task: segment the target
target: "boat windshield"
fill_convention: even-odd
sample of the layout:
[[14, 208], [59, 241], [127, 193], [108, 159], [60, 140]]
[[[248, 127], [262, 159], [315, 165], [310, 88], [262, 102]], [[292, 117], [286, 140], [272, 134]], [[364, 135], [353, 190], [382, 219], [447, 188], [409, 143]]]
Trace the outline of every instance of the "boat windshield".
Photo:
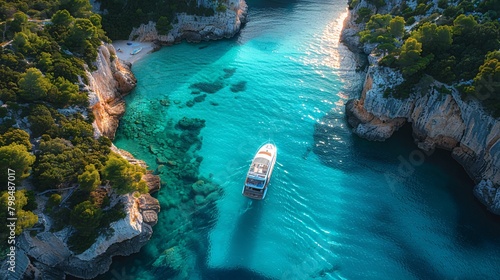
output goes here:
[[264, 180], [260, 180], [251, 178], [248, 178], [246, 183], [250, 186], [259, 188], [263, 188], [264, 186], [265, 181]]

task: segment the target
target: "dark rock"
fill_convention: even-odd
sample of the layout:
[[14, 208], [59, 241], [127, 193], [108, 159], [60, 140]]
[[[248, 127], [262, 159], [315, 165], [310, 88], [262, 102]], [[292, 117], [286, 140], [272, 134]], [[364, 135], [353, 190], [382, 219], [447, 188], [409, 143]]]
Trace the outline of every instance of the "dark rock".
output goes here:
[[239, 92], [244, 91], [246, 90], [246, 86], [247, 82], [245, 81], [241, 81], [232, 85], [231, 84], [230, 90], [235, 93]]
[[193, 90], [191, 93], [191, 94], [196, 95], [200, 94], [202, 92], [198, 90]]
[[147, 210], [142, 212], [143, 220], [144, 222], [149, 224], [152, 226], [153, 226], [157, 223], [158, 219], [158, 216], [156, 212], [151, 210]]
[[156, 175], [163, 174], [167, 172], [167, 169], [165, 165], [161, 164], [156, 168], [155, 173]]
[[224, 68], [223, 71], [225, 72], [224, 79], [227, 79], [234, 75], [235, 71], [236, 73], [236, 68]]
[[149, 193], [152, 193], [158, 191], [160, 188], [160, 178], [157, 176], [150, 173], [148, 173], [144, 175], [143, 174], [142, 179], [147, 183], [149, 191]]
[[185, 31], [182, 36], [182, 39], [184, 39], [188, 42], [197, 43], [201, 41], [202, 40], [202, 36], [199, 33], [190, 31]]
[[150, 152], [153, 154], [157, 155], [159, 153], [158, 148], [152, 145], [148, 145], [150, 146], [148, 147]]
[[189, 107], [193, 107], [195, 103], [193, 100], [190, 100], [186, 102], [186, 106]]
[[205, 126], [205, 120], [197, 118], [192, 118], [184, 117], [180, 120], [179, 120], [176, 126], [178, 128], [184, 130], [199, 130]]
[[197, 136], [198, 134], [198, 130], [194, 131], [188, 130], [190, 131], [183, 131], [180, 136], [180, 137], [183, 142], [188, 144], [191, 145], [199, 140]]
[[223, 83], [219, 81], [216, 81], [211, 83], [209, 82], [201, 82], [195, 83], [190, 86], [190, 88], [199, 90], [199, 91], [208, 93], [212, 94], [215, 93], [220, 90], [224, 87], [224, 84]]
[[166, 159], [166, 158], [162, 156], [158, 156], [156, 159], [156, 163], [160, 165], [166, 165], [168, 161], [168, 159]]
[[170, 105], [170, 101], [167, 99], [162, 99], [161, 101], [160, 99], [160, 104], [163, 106], [168, 107]]
[[202, 102], [206, 99], [207, 95], [208, 94], [202, 94], [204, 95], [200, 95], [194, 98], [193, 101], [196, 102]]
[[210, 101], [210, 105], [214, 106], [218, 106], [219, 104], [219, 103], [212, 101]]
[[152, 210], [158, 212], [160, 211], [160, 206], [157, 199], [153, 197], [149, 194], [144, 194], [139, 197], [139, 207], [141, 211]]

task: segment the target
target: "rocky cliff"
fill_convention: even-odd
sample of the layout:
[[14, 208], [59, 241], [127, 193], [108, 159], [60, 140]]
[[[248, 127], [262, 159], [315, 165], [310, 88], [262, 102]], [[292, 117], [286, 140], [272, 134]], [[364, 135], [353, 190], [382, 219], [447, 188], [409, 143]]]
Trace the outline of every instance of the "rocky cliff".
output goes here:
[[[435, 148], [441, 148], [453, 151], [452, 155], [465, 169], [470, 176], [477, 184], [474, 189], [475, 196], [494, 213], [500, 214], [500, 120], [494, 118], [484, 111], [477, 100], [463, 100], [455, 88], [446, 86], [428, 77], [424, 78], [417, 87], [416, 91], [407, 99], [397, 99], [390, 97], [384, 97], [384, 93], [387, 88], [393, 88], [404, 80], [401, 73], [390, 68], [379, 66], [377, 62], [379, 58], [372, 53], [374, 46], [362, 45], [356, 33], [363, 27], [355, 22], [357, 10], [361, 7], [371, 7], [363, 0], [350, 14], [345, 23], [345, 27], [342, 34], [342, 40], [352, 51], [363, 52], [369, 56], [369, 64], [362, 93], [359, 99], [350, 100], [346, 105], [346, 114], [348, 121], [353, 127], [353, 132], [363, 138], [382, 141], [388, 138], [399, 128], [406, 123], [411, 123], [415, 141], [422, 150], [429, 151]], [[390, 11], [403, 1], [391, 1], [384, 9]]]
[[119, 121], [125, 110], [125, 103], [122, 98], [131, 91], [136, 85], [136, 81], [135, 77], [131, 71], [131, 64], [124, 62], [117, 58], [115, 49], [111, 44], [106, 44], [99, 47], [97, 59], [95, 63], [98, 70], [86, 73], [89, 81], [87, 88], [89, 92], [89, 97], [90, 105], [94, 114], [95, 118], [94, 126], [97, 130], [97, 132], [113, 140]]
[[[132, 194], [115, 196], [111, 199], [111, 205], [121, 202], [124, 206], [126, 217], [110, 224], [114, 232], [109, 236], [101, 235], [91, 247], [81, 254], [75, 254], [68, 247], [67, 243], [71, 230], [66, 228], [58, 232], [51, 232], [47, 230], [32, 237], [29, 232], [24, 232], [18, 239], [18, 248], [17, 255], [18, 259], [23, 260], [16, 271], [19, 277], [13, 279], [64, 279], [65, 275], [70, 275], [86, 279], [91, 279], [102, 273], [106, 272], [111, 264], [113, 256], [126, 256], [137, 252], [145, 245], [152, 235], [152, 227], [157, 223], [157, 214], [160, 208], [158, 201], [149, 194], [144, 194], [136, 199]], [[50, 222], [47, 217], [42, 214], [44, 225], [48, 226]]]
[[228, 0], [226, 4], [226, 11], [222, 12], [217, 12], [212, 16], [204, 16], [188, 15], [184, 13], [180, 13], [176, 15], [176, 20], [168, 34], [164, 35], [158, 34], [155, 22], [150, 22], [133, 29], [128, 40], [135, 40], [143, 42], [157, 42], [168, 45], [185, 40], [189, 42], [197, 42], [232, 37], [239, 32], [241, 25], [245, 22], [247, 10], [247, 3], [243, 0]]
[[[4, 262], [0, 275], [1, 279], [64, 279], [66, 274], [86, 279], [93, 278], [109, 269], [113, 256], [125, 256], [138, 252], [150, 238], [153, 232], [152, 227], [157, 223], [160, 206], [158, 200], [148, 194], [143, 194], [136, 198], [133, 194], [123, 195], [116, 195], [111, 192], [110, 208], [119, 203], [123, 204], [126, 217], [110, 224], [111, 234], [106, 236], [100, 235], [91, 247], [81, 254], [76, 254], [69, 249], [67, 242], [72, 232], [69, 226], [58, 232], [50, 232], [52, 220], [41, 211], [36, 211], [43, 226], [43, 231], [33, 235], [26, 231], [17, 239], [16, 264], [16, 272], [9, 274]], [[99, 48], [96, 64], [97, 70], [88, 73], [88, 85], [83, 85], [89, 93], [89, 102], [95, 116], [94, 128], [96, 136], [104, 135], [113, 138], [120, 118], [125, 111], [123, 96], [129, 92], [135, 87], [136, 79], [130, 70], [130, 66], [116, 58], [113, 46], [105, 44]], [[147, 182], [150, 192], [157, 191], [160, 187], [159, 177], [151, 174], [146, 174], [142, 178]], [[147, 167], [144, 162], [136, 159], [129, 153], [112, 146], [112, 150], [126, 159], [131, 163]]]

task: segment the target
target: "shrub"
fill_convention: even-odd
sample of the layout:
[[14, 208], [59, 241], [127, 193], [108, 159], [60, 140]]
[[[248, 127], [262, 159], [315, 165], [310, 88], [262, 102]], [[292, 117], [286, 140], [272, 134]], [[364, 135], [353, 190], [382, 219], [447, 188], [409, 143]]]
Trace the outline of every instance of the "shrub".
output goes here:
[[10, 169], [14, 170], [16, 174], [15, 179], [15, 183], [19, 184], [23, 179], [29, 176], [32, 166], [35, 161], [35, 156], [29, 153], [26, 146], [14, 143], [7, 146], [0, 147], [0, 167], [3, 172], [0, 172], [0, 180], [5, 183], [1, 186], [0, 190], [7, 190], [9, 180], [8, 179], [8, 174], [7, 170]]
[[130, 192], [138, 191], [142, 193], [147, 193], [148, 189], [145, 181], [141, 179], [145, 171], [142, 167], [128, 163], [129, 162], [118, 155], [112, 153], [106, 163], [101, 172], [105, 180], [109, 180], [112, 184], [114, 190], [119, 194], [132, 193]]

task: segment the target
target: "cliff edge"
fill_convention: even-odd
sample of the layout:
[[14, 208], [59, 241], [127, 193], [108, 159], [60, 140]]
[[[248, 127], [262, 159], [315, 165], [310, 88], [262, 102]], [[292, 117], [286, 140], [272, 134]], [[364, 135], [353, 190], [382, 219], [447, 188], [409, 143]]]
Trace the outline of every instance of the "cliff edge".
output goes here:
[[[360, 98], [349, 100], [345, 107], [347, 119], [355, 134], [366, 139], [382, 141], [388, 138], [397, 130], [406, 123], [411, 123], [415, 140], [419, 148], [425, 151], [430, 151], [436, 148], [440, 148], [450, 150], [453, 158], [459, 162], [470, 176], [477, 184], [474, 188], [474, 195], [494, 213], [500, 215], [500, 121], [483, 110], [479, 100], [463, 100], [456, 89], [438, 82], [430, 77], [424, 77], [416, 87], [415, 91], [406, 99], [398, 99], [384, 96], [386, 89], [395, 87], [403, 82], [403, 75], [398, 71], [391, 68], [379, 66], [378, 62], [381, 57], [372, 53], [375, 45], [361, 44], [357, 33], [363, 28], [362, 24], [356, 24], [357, 12], [361, 7], [372, 7], [363, 0], [356, 8], [351, 10], [345, 22], [341, 40], [351, 51], [367, 53], [369, 63], [363, 88]], [[390, 11], [403, 1], [389, 1], [383, 10]]]
[[[113, 256], [126, 256], [137, 252], [147, 243], [153, 232], [152, 227], [157, 223], [160, 206], [158, 200], [147, 193], [137, 197], [132, 194], [118, 195], [112, 191], [109, 187], [101, 186], [110, 196], [109, 209], [120, 202], [124, 206], [125, 218], [112, 222], [107, 235], [101, 234], [90, 248], [80, 254], [76, 254], [69, 249], [68, 240], [72, 233], [72, 228], [68, 226], [57, 232], [50, 231], [53, 222], [50, 217], [46, 215], [40, 210], [36, 211], [44, 230], [33, 234], [27, 230], [16, 241], [16, 268], [15, 273], [9, 273], [4, 263], [0, 275], [1, 279], [64, 279], [66, 275], [71, 275], [79, 278], [90, 279], [109, 270]], [[88, 85], [83, 85], [89, 93], [89, 103], [95, 117], [93, 125], [96, 137], [103, 135], [113, 139], [120, 118], [126, 110], [123, 96], [130, 92], [136, 85], [136, 80], [130, 69], [130, 65], [121, 61], [116, 57], [114, 47], [106, 43], [98, 48], [98, 57], [95, 63], [97, 69], [92, 72], [87, 71]], [[160, 187], [160, 181], [158, 176], [148, 173], [141, 178], [146, 181], [150, 192], [158, 191]], [[139, 165], [146, 168], [145, 162], [134, 158], [131, 154], [112, 145], [111, 149], [133, 164]]]
[[125, 104], [123, 97], [131, 91], [136, 85], [137, 81], [131, 70], [131, 64], [118, 59], [114, 47], [109, 44], [105, 44], [99, 47], [97, 59], [95, 63], [97, 68], [93, 73], [87, 72], [89, 97], [90, 106], [94, 114], [95, 118], [94, 126], [99, 133], [111, 139], [113, 139], [121, 117], [125, 112]]
[[[159, 34], [156, 28], [156, 23], [151, 21], [147, 24], [142, 24], [138, 28], [134, 28], [129, 36], [129, 40], [145, 42], [158, 42], [162, 44], [169, 45], [185, 40], [189, 42], [196, 42], [220, 39], [225, 38], [230, 38], [237, 34], [246, 20], [247, 10], [247, 3], [243, 0], [228, 0], [226, 9], [225, 11], [217, 12], [212, 16], [205, 16], [189, 15], [185, 13], [180, 13], [176, 15], [176, 20], [171, 29], [167, 34], [163, 35]], [[211, 4], [215, 5], [215, 1]]]

